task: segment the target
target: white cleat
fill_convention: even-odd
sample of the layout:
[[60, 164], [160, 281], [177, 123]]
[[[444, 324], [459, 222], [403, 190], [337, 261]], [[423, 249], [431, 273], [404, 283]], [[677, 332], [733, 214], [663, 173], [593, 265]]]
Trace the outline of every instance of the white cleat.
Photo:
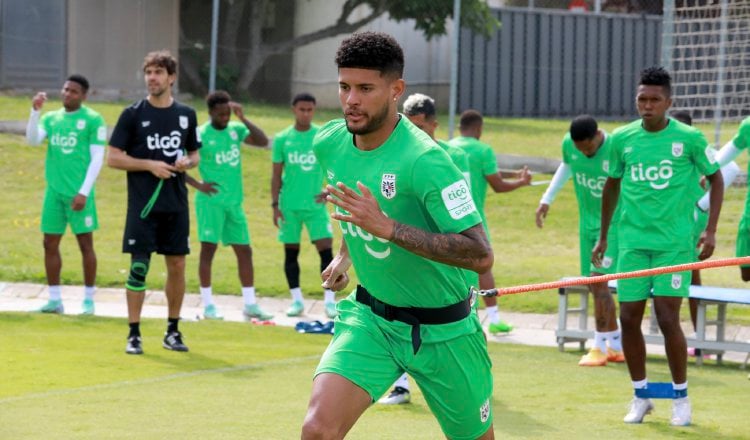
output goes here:
[[642, 423], [643, 419], [647, 414], [651, 413], [654, 407], [650, 399], [646, 399], [634, 397], [630, 405], [630, 409], [628, 413], [624, 418], [624, 423]]
[[682, 398], [673, 399], [671, 423], [672, 426], [686, 426], [690, 425], [692, 420], [692, 416], [691, 405], [687, 396]]

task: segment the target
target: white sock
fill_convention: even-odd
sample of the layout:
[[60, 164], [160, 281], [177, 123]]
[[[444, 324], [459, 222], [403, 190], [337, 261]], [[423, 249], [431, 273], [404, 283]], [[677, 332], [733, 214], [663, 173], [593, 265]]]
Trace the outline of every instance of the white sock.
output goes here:
[[610, 348], [617, 351], [623, 351], [622, 344], [621, 333], [620, 329], [608, 332], [604, 332], [603, 335], [608, 342]]
[[95, 286], [86, 286], [85, 285], [84, 290], [85, 299], [89, 300], [93, 300], [95, 292]]
[[678, 391], [687, 389], [688, 385], [687, 380], [685, 383], [679, 384], [672, 382], [673, 388], [673, 389]]
[[394, 387], [401, 387], [405, 389], [409, 390], [409, 384], [406, 372], [394, 383]]
[[327, 303], [335, 303], [335, 292], [329, 289], [325, 289], [324, 292], [324, 302]]
[[602, 353], [606, 354], [607, 350], [606, 337], [605, 338], [606, 333], [595, 331], [594, 338], [594, 347], [599, 349]]
[[301, 288], [297, 287], [297, 288], [290, 289], [290, 292], [294, 301], [304, 302], [303, 301], [303, 297], [302, 293]]
[[252, 305], [256, 303], [255, 289], [253, 285], [249, 287], [242, 287], [242, 292], [243, 300], [245, 305], [248, 306]]
[[642, 379], [644, 380], [636, 381], [632, 381], [633, 388], [636, 389], [642, 389], [647, 387], [648, 382], [647, 378]]
[[207, 306], [213, 305], [212, 292], [212, 286], [204, 287], [201, 286], [199, 289], [200, 289], [200, 294], [203, 304], [204, 307], [209, 307]]
[[489, 322], [495, 324], [500, 322], [499, 314], [497, 305], [493, 306], [487, 306], [485, 309], [486, 315], [488, 316]]
[[48, 286], [49, 298], [52, 301], [60, 301], [61, 299], [61, 288], [58, 284], [54, 286]]

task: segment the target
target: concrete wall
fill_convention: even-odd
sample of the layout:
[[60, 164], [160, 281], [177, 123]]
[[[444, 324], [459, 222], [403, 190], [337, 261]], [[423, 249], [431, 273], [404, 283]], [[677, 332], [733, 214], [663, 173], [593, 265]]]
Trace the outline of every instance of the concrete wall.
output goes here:
[[[425, 93], [435, 98], [439, 107], [445, 110], [448, 106], [450, 71], [450, 42], [448, 37], [435, 38], [428, 43], [421, 32], [414, 30], [413, 20], [397, 23], [390, 20], [387, 14], [367, 25], [363, 30], [381, 31], [392, 34], [403, 47], [405, 54], [405, 78], [407, 85], [406, 95], [417, 92]], [[318, 100], [319, 105], [326, 107], [338, 107], [337, 83], [337, 71], [334, 60], [336, 50], [346, 35], [340, 35], [299, 48], [294, 51], [291, 82], [292, 95], [304, 91], [312, 92]], [[343, 0], [297, 0], [295, 15], [295, 35], [300, 35], [332, 24], [339, 14]], [[365, 16], [367, 9], [363, 8], [354, 12], [352, 21]], [[449, 36], [452, 28], [449, 23]]]
[[85, 74], [92, 84], [92, 98], [121, 98], [133, 99], [146, 94], [142, 71], [143, 57], [152, 50], [168, 49], [177, 57], [179, 45], [179, 0], [68, 0], [68, 72]]

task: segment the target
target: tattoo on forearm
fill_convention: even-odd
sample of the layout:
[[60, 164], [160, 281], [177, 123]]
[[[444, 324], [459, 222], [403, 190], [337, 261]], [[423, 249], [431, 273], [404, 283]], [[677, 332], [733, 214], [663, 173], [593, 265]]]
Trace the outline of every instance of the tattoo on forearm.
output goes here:
[[411, 252], [431, 260], [467, 269], [476, 270], [479, 266], [481, 261], [490, 255], [491, 249], [481, 223], [461, 233], [451, 233], [447, 234], [433, 233], [401, 223], [396, 222], [394, 226], [393, 235], [390, 239], [391, 242]]

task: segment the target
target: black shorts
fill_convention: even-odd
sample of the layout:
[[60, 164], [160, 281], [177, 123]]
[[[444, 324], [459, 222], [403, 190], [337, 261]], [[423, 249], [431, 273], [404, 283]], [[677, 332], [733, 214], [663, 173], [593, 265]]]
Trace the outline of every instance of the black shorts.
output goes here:
[[156, 252], [163, 255], [186, 255], [190, 253], [189, 240], [189, 210], [173, 212], [152, 212], [144, 219], [140, 219], [140, 210], [128, 209], [122, 247], [123, 253], [135, 254]]

